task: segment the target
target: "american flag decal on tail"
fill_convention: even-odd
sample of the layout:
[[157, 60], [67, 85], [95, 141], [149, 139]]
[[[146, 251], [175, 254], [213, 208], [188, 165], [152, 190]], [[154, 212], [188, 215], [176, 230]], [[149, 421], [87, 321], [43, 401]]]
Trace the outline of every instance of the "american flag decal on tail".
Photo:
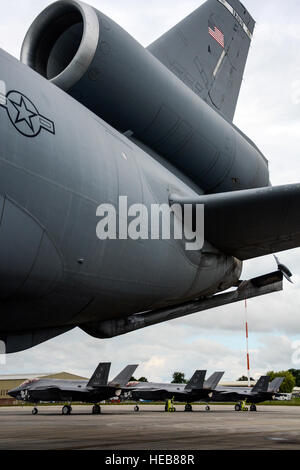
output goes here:
[[215, 26], [213, 30], [210, 26], [208, 29], [209, 33], [219, 44], [223, 49], [225, 46], [224, 34]]

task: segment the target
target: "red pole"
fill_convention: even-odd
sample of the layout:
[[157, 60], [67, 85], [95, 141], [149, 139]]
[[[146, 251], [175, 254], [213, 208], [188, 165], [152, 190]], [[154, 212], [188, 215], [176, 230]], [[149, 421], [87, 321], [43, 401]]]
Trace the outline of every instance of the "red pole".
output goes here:
[[251, 385], [251, 380], [250, 369], [250, 365], [249, 346], [249, 338], [248, 329], [247, 310], [247, 300], [245, 300], [245, 312], [246, 330], [246, 340], [247, 358], [247, 364], [248, 382], [248, 386], [250, 389]]

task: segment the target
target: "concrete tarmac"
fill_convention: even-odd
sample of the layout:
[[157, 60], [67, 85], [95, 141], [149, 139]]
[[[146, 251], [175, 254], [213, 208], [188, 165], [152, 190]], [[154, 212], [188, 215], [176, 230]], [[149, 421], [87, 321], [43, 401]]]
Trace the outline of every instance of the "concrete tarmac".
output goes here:
[[232, 406], [212, 406], [212, 412], [205, 412], [203, 406], [194, 406], [194, 412], [185, 414], [183, 406], [177, 406], [177, 412], [168, 414], [163, 412], [163, 406], [142, 406], [140, 413], [134, 413], [133, 406], [103, 406], [101, 415], [91, 416], [91, 407], [74, 406], [72, 416], [62, 416], [60, 407], [40, 407], [38, 416], [32, 416], [30, 407], [8, 407], [0, 408], [0, 450], [14, 449], [57, 450], [97, 449], [110, 450], [168, 450], [257, 449], [271, 450], [280, 449], [300, 449], [300, 407], [277, 406], [259, 407], [257, 413], [244, 412], [238, 413], [234, 411]]

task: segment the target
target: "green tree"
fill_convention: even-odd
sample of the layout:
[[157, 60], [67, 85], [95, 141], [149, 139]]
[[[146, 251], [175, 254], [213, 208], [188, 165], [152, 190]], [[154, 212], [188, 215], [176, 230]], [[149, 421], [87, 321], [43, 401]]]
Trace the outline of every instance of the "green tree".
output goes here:
[[174, 372], [173, 377], [173, 379], [171, 383], [180, 384], [186, 384], [187, 382], [187, 380], [185, 378], [185, 374], [181, 372]]
[[270, 381], [273, 381], [275, 378], [280, 377], [284, 377], [285, 379], [283, 383], [280, 388], [280, 393], [292, 393], [293, 390], [296, 384], [296, 380], [292, 373], [289, 371], [283, 371], [277, 372], [271, 371], [266, 374], [270, 376]]
[[300, 387], [300, 370], [294, 369], [290, 369], [289, 372], [291, 372], [294, 377], [296, 381], [296, 386], [299, 387]]
[[137, 382], [148, 383], [148, 379], [144, 377], [139, 378], [141, 379], [136, 379], [133, 375], [130, 380], [130, 382]]

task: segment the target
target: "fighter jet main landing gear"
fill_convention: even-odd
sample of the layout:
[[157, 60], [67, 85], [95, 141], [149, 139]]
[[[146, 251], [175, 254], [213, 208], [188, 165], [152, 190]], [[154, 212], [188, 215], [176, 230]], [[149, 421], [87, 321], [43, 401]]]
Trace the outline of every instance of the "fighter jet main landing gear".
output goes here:
[[100, 415], [101, 413], [101, 409], [100, 405], [94, 405], [92, 409], [92, 414], [95, 415]]
[[62, 414], [66, 416], [67, 415], [71, 415], [72, 409], [73, 408], [69, 405], [65, 405], [62, 409]]
[[257, 412], [257, 408], [256, 405], [252, 404], [250, 408], [250, 411], [253, 412]]
[[38, 410], [35, 406], [32, 411], [32, 415], [37, 415], [38, 414]]
[[140, 409], [138, 405], [137, 404], [134, 408], [134, 412], [136, 412], [136, 413], [140, 411]]
[[193, 410], [193, 408], [191, 404], [186, 404], [185, 407], [185, 412], [192, 412]]

